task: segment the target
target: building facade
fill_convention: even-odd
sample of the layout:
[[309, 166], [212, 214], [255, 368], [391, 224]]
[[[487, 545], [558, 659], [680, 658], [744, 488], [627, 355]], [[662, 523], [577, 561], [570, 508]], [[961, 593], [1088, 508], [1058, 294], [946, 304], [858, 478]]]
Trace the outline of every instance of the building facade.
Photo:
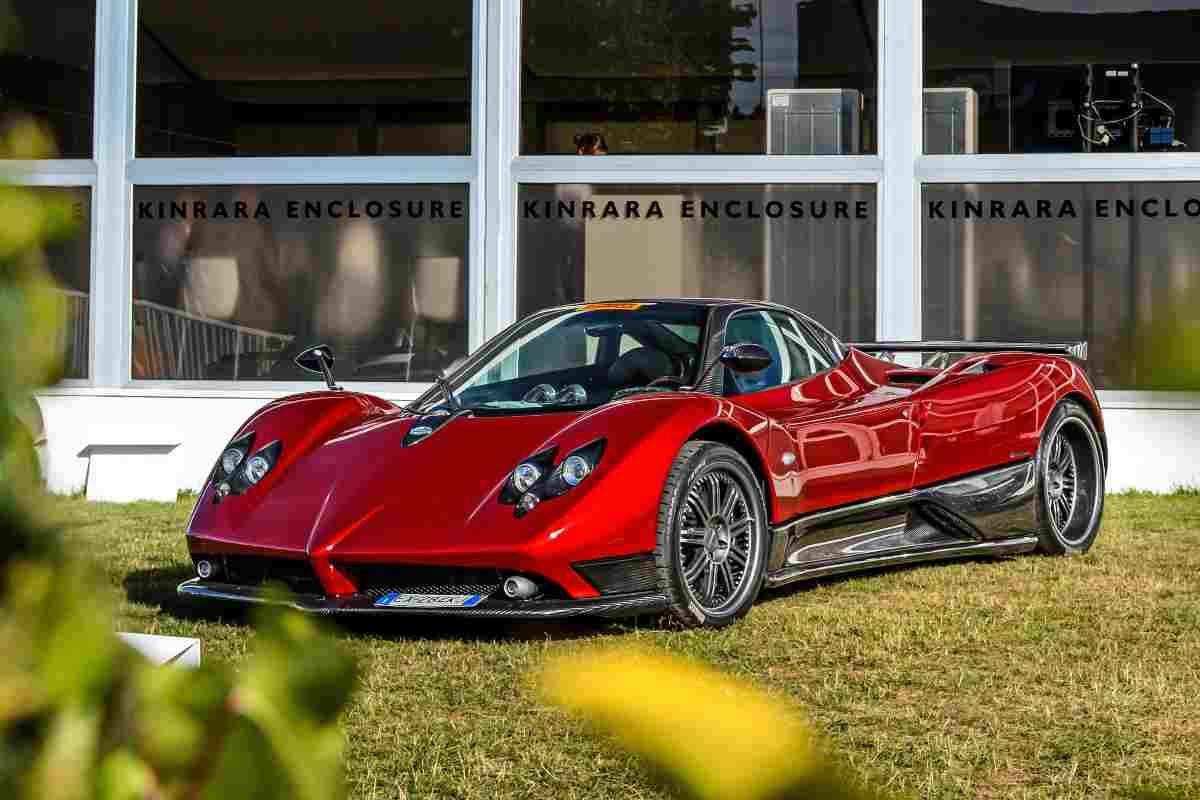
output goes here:
[[62, 199], [77, 220], [75, 237], [50, 244], [45, 256], [67, 307], [66, 378], [38, 395], [46, 426], [50, 488], [73, 492], [100, 478], [98, 457], [152, 465], [157, 480], [197, 489], [235, 426], [265, 400], [314, 386], [290, 361], [298, 349], [321, 341], [333, 346], [342, 383], [402, 402], [503, 327], [539, 308], [582, 300], [673, 295], [769, 298], [804, 310], [850, 341], [882, 339], [1087, 340], [1114, 454], [1109, 488], [1167, 489], [1200, 483], [1200, 397], [1154, 360], [1155, 344], [1200, 305], [1200, 0], [449, 0], [427, 5], [371, 0], [182, 4], [169, 0], [17, 1], [18, 37], [1, 57], [6, 110], [35, 117], [56, 139], [57, 157], [0, 164], [6, 178]]

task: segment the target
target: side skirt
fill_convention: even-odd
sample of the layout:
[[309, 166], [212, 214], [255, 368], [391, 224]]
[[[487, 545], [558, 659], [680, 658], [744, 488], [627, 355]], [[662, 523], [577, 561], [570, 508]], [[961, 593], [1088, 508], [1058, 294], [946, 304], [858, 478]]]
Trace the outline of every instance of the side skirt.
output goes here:
[[1022, 537], [1016, 539], [955, 545], [934, 549], [880, 556], [852, 561], [844, 561], [809, 567], [799, 566], [784, 568], [768, 574], [766, 578], [766, 586], [775, 587], [801, 580], [899, 565], [984, 555], [1001, 555], [1028, 552], [1035, 549], [1038, 541], [1037, 537]]
[[776, 586], [796, 580], [907, 563], [1028, 551], [1036, 548], [1038, 525], [1036, 506], [1037, 490], [1036, 463], [1029, 460], [902, 493], [817, 512], [773, 528], [772, 552], [765, 585]]

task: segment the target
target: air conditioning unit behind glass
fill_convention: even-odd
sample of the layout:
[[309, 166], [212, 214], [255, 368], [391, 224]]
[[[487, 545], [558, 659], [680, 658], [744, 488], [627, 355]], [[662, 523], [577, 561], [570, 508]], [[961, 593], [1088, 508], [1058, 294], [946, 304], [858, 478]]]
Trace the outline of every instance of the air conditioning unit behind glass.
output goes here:
[[978, 152], [978, 95], [973, 89], [965, 87], [925, 89], [923, 94], [924, 102], [923, 124], [924, 132], [924, 153], [929, 154], [958, 154]]
[[768, 115], [767, 136], [767, 154], [812, 155], [837, 154], [858, 154], [861, 149], [862, 94], [856, 89], [774, 89], [767, 92]]

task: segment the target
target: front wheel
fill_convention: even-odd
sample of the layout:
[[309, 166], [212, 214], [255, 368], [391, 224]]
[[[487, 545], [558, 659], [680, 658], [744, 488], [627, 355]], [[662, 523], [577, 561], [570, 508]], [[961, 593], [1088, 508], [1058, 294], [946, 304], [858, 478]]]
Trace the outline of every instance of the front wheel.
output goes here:
[[1039, 446], [1038, 459], [1039, 490], [1038, 494], [1039, 550], [1044, 553], [1058, 555], [1084, 553], [1091, 547], [1098, 533], [1104, 501], [1105, 463], [1099, 435], [1088, 413], [1077, 402], [1065, 401], [1057, 406], [1048, 420]]
[[658, 516], [656, 558], [660, 584], [668, 597], [670, 615], [686, 627], [718, 627], [732, 623], [746, 614], [761, 589], [767, 556], [768, 529], [763, 497], [759, 482], [744, 458], [732, 448], [714, 442], [692, 441], [682, 447], [673, 464], [664, 488]]

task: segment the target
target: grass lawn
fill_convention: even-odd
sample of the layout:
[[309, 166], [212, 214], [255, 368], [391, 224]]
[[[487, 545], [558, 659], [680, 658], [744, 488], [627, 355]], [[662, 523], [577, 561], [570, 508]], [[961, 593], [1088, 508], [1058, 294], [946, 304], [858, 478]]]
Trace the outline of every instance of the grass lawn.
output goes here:
[[[659, 796], [635, 760], [585, 734], [579, 722], [539, 702], [529, 678], [546, 656], [624, 642], [688, 655], [763, 685], [812, 721], [852, 763], [881, 783], [918, 797], [1134, 797], [1139, 785], [1152, 785], [1171, 797], [1200, 797], [1200, 494], [1110, 497], [1101, 536], [1089, 556], [1071, 559], [1024, 557], [915, 567], [800, 585], [765, 595], [743, 623], [718, 632], [662, 630], [655, 622], [536, 625], [385, 621], [334, 629], [359, 660], [363, 681], [346, 718], [348, 774], [357, 798], [634, 798]], [[236, 616], [225, 618], [179, 605], [173, 587], [191, 574], [181, 534], [191, 504], [110, 506], [65, 499], [56, 501], [72, 542], [101, 563], [118, 598], [121, 630], [200, 637], [205, 658], [237, 663], [253, 645], [254, 629]]]

